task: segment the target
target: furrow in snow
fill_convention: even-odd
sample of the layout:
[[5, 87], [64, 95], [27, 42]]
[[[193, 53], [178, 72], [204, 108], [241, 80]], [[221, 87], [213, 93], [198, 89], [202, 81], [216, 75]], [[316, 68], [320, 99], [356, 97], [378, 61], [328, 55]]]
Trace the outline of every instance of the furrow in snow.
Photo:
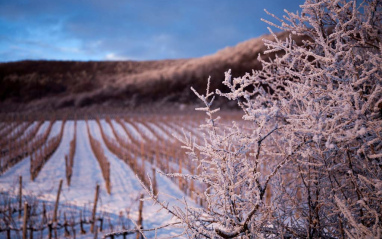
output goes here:
[[85, 203], [92, 202], [94, 198], [95, 187], [97, 183], [100, 185], [100, 195], [107, 194], [105, 184], [100, 167], [98, 164], [97, 160], [92, 151], [90, 144], [85, 121], [77, 121], [77, 130], [76, 151], [75, 155], [74, 160], [73, 172], [71, 180], [71, 186], [65, 191], [64, 189], [64, 195], [63, 195], [66, 200], [71, 200], [74, 204], [81, 205]]

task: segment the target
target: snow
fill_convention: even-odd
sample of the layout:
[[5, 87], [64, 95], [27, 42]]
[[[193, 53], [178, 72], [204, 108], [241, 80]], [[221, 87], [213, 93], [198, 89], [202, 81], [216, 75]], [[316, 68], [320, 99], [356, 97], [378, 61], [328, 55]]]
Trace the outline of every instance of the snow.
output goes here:
[[11, 137], [19, 132], [21, 128], [22, 129], [27, 123], [28, 122], [21, 122], [23, 123], [19, 123], [8, 135], [8, 137]]
[[30, 131], [34, 129], [34, 126], [35, 128], [38, 123], [37, 122], [33, 122], [25, 131], [25, 134], [24, 132], [23, 136], [30, 132]]
[[[136, 200], [142, 192], [142, 187], [135, 174], [126, 163], [125, 163], [108, 150], [102, 139], [101, 133], [98, 124], [94, 121], [89, 121], [89, 126], [94, 137], [99, 140], [103, 149], [105, 155], [109, 160], [111, 167], [111, 195], [105, 195], [106, 191], [104, 192], [103, 199], [103, 209], [107, 211], [116, 213], [122, 210], [129, 208]], [[144, 207], [144, 228], [150, 228], [159, 226], [171, 221], [171, 217], [165, 212], [157, 212], [160, 208], [156, 205], [151, 205], [146, 203]], [[172, 195], [180, 198], [184, 195], [174, 183], [170, 180], [157, 173], [156, 178], [157, 176], [158, 187], [159, 191], [165, 194]], [[150, 169], [152, 165], [146, 161], [146, 169]], [[137, 211], [133, 212], [132, 217], [137, 218]], [[138, 204], [136, 201], [135, 205], [137, 208]], [[151, 176], [151, 170], [148, 170]], [[177, 203], [171, 200], [172, 203]]]
[[155, 124], [154, 123], [148, 122], [148, 124], [151, 128], [153, 130], [159, 135], [166, 141], [173, 141], [174, 139], [174, 137], [168, 135], [167, 132], [164, 131], [159, 127]]
[[[111, 174], [111, 195], [107, 193], [105, 184], [100, 167], [92, 151], [87, 131], [86, 121], [77, 121], [77, 133], [76, 148], [71, 185], [67, 185], [65, 173], [65, 155], [69, 154], [70, 144], [74, 134], [74, 121], [68, 120], [65, 124], [62, 140], [58, 148], [44, 166], [36, 179], [31, 182], [30, 173], [30, 157], [25, 158], [0, 176], [0, 190], [16, 194], [18, 189], [17, 185], [20, 174], [23, 178], [23, 195], [33, 195], [46, 202], [53, 204], [56, 199], [57, 189], [62, 178], [63, 182], [60, 200], [60, 207], [82, 207], [93, 203], [96, 184], [100, 185], [98, 213], [110, 213], [111, 217], [117, 218], [120, 212], [128, 211], [131, 218], [137, 221], [138, 213], [139, 198], [143, 190], [141, 184], [129, 166], [108, 150], [102, 139], [99, 126], [95, 120], [89, 120], [88, 122], [92, 136], [100, 142], [105, 155], [110, 163]], [[154, 205], [149, 201], [145, 201], [143, 213], [143, 228], [150, 228], [157, 227], [173, 221], [172, 217], [164, 211], [160, 211], [159, 205]], [[176, 206], [183, 207], [180, 202], [165, 195], [171, 195], [181, 199], [185, 196], [175, 183], [168, 178], [157, 173], [156, 177], [160, 199], [165, 200]], [[181, 232], [181, 229], [172, 228], [158, 230], [158, 235], [166, 236]], [[63, 121], [56, 121], [53, 125], [49, 137], [56, 136], [60, 131]], [[101, 120], [102, 128], [108, 136], [113, 136], [110, 125], [105, 120]], [[140, 138], [140, 134], [129, 123], [125, 123], [132, 134]], [[51, 122], [45, 121], [40, 128], [38, 134], [43, 134]], [[152, 177], [152, 165], [146, 160], [145, 164], [148, 174]], [[127, 137], [120, 125], [112, 121], [114, 127], [123, 135]], [[186, 197], [189, 204], [195, 206], [190, 198]], [[153, 232], [146, 234], [150, 237], [154, 236]], [[141, 162], [140, 158], [136, 159]]]
[[40, 127], [37, 133], [37, 135], [42, 135], [48, 127], [50, 123], [50, 121], [44, 121], [42, 125]]
[[[62, 142], [58, 148], [42, 169], [35, 181], [31, 181], [30, 174], [30, 158], [29, 156], [25, 158], [20, 162], [8, 170], [2, 175], [0, 177], [0, 190], [8, 190], [17, 181], [19, 176], [23, 176], [23, 185], [25, 193], [28, 194], [43, 193], [44, 196], [40, 199], [54, 200], [60, 179], [65, 179], [65, 155], [69, 150], [69, 143], [73, 134], [72, 126], [74, 122], [67, 122], [65, 126]], [[53, 126], [49, 137], [52, 137], [56, 135], [55, 133], [60, 130], [62, 122], [58, 122]], [[45, 122], [42, 126], [45, 124], [45, 129], [50, 122]]]
[[55, 121], [51, 129], [51, 131], [49, 135], [48, 140], [52, 138], [53, 137], [57, 136], [60, 132], [62, 123], [62, 121]]
[[111, 120], [113, 126], [115, 130], [125, 141], [130, 143], [131, 142], [131, 138], [130, 140], [129, 138], [126, 134], [126, 133], [121, 125], [114, 120]]
[[70, 188], [66, 191], [64, 191], [64, 197], [71, 200], [77, 204], [83, 204], [94, 200], [94, 191], [97, 183], [100, 185], [100, 195], [107, 194], [106, 189], [105, 183], [102, 175], [100, 167], [92, 151], [90, 144], [89, 138], [87, 132], [86, 121], [77, 121], [77, 129], [76, 152], [74, 158], [73, 174], [71, 180], [71, 184]]
[[107, 203], [104, 199], [104, 205], [111, 210], [113, 209], [113, 206], [117, 206], [116, 209], [121, 210], [128, 206], [125, 195], [131, 195], [132, 198], [136, 198], [139, 194], [139, 191], [142, 190], [141, 186], [139, 182], [136, 178], [134, 172], [123, 161], [118, 158], [108, 150], [102, 139], [101, 133], [98, 124], [94, 121], [89, 121], [89, 126], [91, 130], [92, 136], [96, 138], [100, 142], [105, 155], [110, 163], [111, 173], [111, 183], [112, 187], [111, 194], [109, 198], [110, 205], [107, 205]]
[[27, 186], [27, 184], [29, 189], [30, 179], [30, 158], [29, 156], [22, 160], [14, 166], [7, 170], [4, 174], [0, 176], [0, 190], [3, 191], [12, 191], [11, 189], [13, 188], [15, 193], [16, 193], [17, 187], [14, 186], [17, 185], [19, 175], [23, 176], [23, 186]]
[[166, 123], [162, 122], [158, 122], [158, 125], [162, 125], [160, 126], [167, 131], [167, 132], [171, 134], [172, 131], [173, 133], [173, 129]]
[[134, 137], [139, 141], [144, 141], [141, 135], [134, 126], [127, 122], [123, 121], [124, 124], [129, 131], [132, 135]]
[[145, 136], [152, 140], [156, 140], [156, 139], [155, 135], [151, 132], [151, 129], [149, 129], [144, 125], [141, 123], [135, 122], [137, 123], [135, 123], [139, 131], [143, 133], [144, 135], [145, 133]]
[[100, 119], [100, 123], [106, 135], [108, 135], [111, 139], [116, 140], [115, 136], [109, 123], [102, 119], [101, 121]]
[[[48, 188], [53, 190], [55, 192], [58, 187], [60, 179], [63, 179], [65, 183], [65, 156], [65, 155], [69, 153], [70, 143], [72, 139], [74, 132], [74, 121], [66, 121], [64, 128], [63, 137], [61, 142], [58, 148], [44, 166], [33, 184], [36, 185], [43, 185]], [[49, 137], [53, 137], [57, 135], [61, 128], [62, 122], [57, 122], [53, 125], [51, 133]], [[63, 187], [65, 189], [66, 184], [64, 184]], [[52, 197], [55, 198], [55, 193]], [[26, 187], [29, 189], [29, 185]], [[39, 190], [33, 190], [36, 191], [41, 191]]]

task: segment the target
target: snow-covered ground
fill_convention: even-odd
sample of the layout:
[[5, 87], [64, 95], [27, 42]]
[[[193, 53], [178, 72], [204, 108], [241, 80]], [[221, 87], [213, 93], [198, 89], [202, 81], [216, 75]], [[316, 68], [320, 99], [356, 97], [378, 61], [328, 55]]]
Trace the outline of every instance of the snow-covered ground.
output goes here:
[[[23, 176], [23, 189], [26, 194], [42, 194], [42, 198], [47, 199], [54, 199], [60, 178], [65, 178], [65, 155], [68, 151], [69, 145], [73, 132], [68, 125], [73, 125], [72, 121], [66, 123], [62, 141], [59, 147], [48, 162], [44, 166], [37, 178], [33, 181], [31, 180], [30, 173], [30, 156], [26, 157], [17, 164], [8, 170], [2, 175], [0, 177], [0, 188], [2, 191], [14, 189], [16, 191], [18, 187], [13, 187], [17, 181], [19, 176]], [[61, 127], [61, 122], [56, 122], [53, 126], [49, 136], [49, 138], [53, 137], [58, 134]], [[42, 134], [50, 124], [46, 120], [40, 128], [38, 134]]]
[[[58, 148], [45, 164], [36, 179], [32, 181], [30, 175], [30, 157], [25, 158], [0, 176], [0, 191], [17, 194], [19, 176], [23, 177], [23, 195], [33, 195], [42, 201], [54, 203], [60, 180], [64, 181], [61, 193], [60, 201], [63, 205], [80, 207], [93, 203], [96, 185], [100, 184], [100, 189], [98, 209], [116, 217], [121, 213], [126, 214], [127, 210], [131, 219], [137, 221], [138, 215], [139, 196], [144, 192], [138, 179], [128, 165], [108, 150], [102, 138], [100, 128], [95, 120], [89, 120], [88, 122], [92, 136], [100, 142], [105, 155], [110, 163], [111, 177], [111, 195], [107, 193], [104, 179], [98, 162], [92, 151], [87, 131], [86, 121], [77, 121], [77, 132], [76, 147], [71, 185], [68, 186], [65, 175], [65, 155], [69, 154], [70, 144], [74, 134], [74, 121], [66, 121], [62, 140]], [[151, 202], [145, 200], [143, 214], [143, 228], [150, 228], [157, 227], [173, 221], [172, 217]], [[180, 206], [182, 205], [173, 198], [164, 197], [165, 194], [181, 198], [185, 197], [184, 193], [168, 178], [164, 177], [157, 173], [156, 178], [161, 200], [165, 200]], [[139, 130], [145, 131], [145, 135], [151, 133], [147, 128], [140, 124], [137, 129], [128, 123], [124, 122], [131, 135], [142, 141]], [[53, 125], [48, 139], [59, 134], [63, 121], [56, 121]], [[171, 228], [158, 230], [158, 235], [167, 236], [179, 233], [181, 229]], [[106, 135], [114, 139], [114, 135], [110, 126], [105, 120], [101, 120], [101, 125]], [[116, 122], [112, 121], [113, 127], [123, 137], [128, 138], [122, 127]], [[40, 128], [38, 134], [43, 134], [51, 122], [45, 121]], [[145, 160], [145, 166], [152, 178], [152, 165]], [[154, 126], [158, 133], [163, 133], [159, 128]], [[190, 204], [194, 205], [192, 201], [186, 197]], [[141, 163], [141, 159], [137, 158], [138, 163]], [[147, 236], [153, 236], [153, 232]]]
[[40, 127], [37, 133], [37, 135], [42, 135], [48, 127], [50, 123], [50, 121], [44, 121], [42, 125]]
[[144, 141], [141, 135], [134, 126], [129, 123], [128, 123], [124, 121], [123, 122], [123, 123], [129, 131], [132, 136], [135, 137], [136, 140], [140, 141]]
[[157, 133], [156, 134], [160, 135], [164, 140], [173, 142], [174, 141], [174, 137], [168, 135], [167, 132], [163, 131], [160, 126], [157, 125], [153, 123], [149, 122], [148, 123], [148, 124], [152, 129], [153, 130]]
[[49, 139], [58, 135], [60, 132], [62, 124], [62, 121], [55, 121], [52, 127], [50, 134], [48, 138]]
[[136, 123], [136, 125], [140, 132], [142, 132], [147, 137], [151, 140], [156, 140], [156, 138], [153, 133], [152, 133], [150, 129], [149, 129], [144, 125], [141, 123]]
[[111, 120], [112, 124], [114, 128], [125, 141], [131, 143], [131, 139], [128, 137], [124, 131], [123, 127], [118, 123], [114, 120]]

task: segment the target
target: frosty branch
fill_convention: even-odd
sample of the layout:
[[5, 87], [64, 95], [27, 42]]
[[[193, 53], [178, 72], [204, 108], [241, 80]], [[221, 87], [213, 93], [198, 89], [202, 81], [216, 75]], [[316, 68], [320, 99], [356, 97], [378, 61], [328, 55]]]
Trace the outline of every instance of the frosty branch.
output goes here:
[[[171, 176], [194, 182], [201, 192], [197, 195], [205, 204], [198, 207], [183, 200], [184, 208], [174, 208], [159, 201], [153, 194], [151, 198], [179, 220], [190, 237], [225, 238], [283, 237], [288, 236], [315, 238], [380, 238], [382, 233], [382, 43], [382, 2], [378, 0], [357, 1], [353, 0], [306, 0], [299, 14], [286, 11], [283, 19], [275, 17], [280, 24], [267, 21], [270, 25], [291, 33], [289, 38], [279, 39], [271, 30], [274, 40], [263, 40], [267, 50], [264, 54], [276, 54], [273, 60], [258, 57], [263, 69], [232, 79], [230, 71], [226, 72], [223, 84], [228, 87], [229, 92], [215, 91], [218, 95], [237, 101], [243, 112], [244, 122], [222, 125], [214, 115], [220, 110], [212, 108], [214, 92], [210, 92], [208, 80], [206, 95], [202, 95], [193, 90], [206, 106], [196, 109], [207, 112], [207, 124], [203, 125], [208, 131], [203, 144], [196, 144], [187, 134], [181, 141], [189, 152], [189, 160], [196, 162], [199, 171], [193, 175], [187, 174], [167, 174]], [[297, 45], [292, 36], [305, 36], [309, 40], [304, 40], [302, 45]]]

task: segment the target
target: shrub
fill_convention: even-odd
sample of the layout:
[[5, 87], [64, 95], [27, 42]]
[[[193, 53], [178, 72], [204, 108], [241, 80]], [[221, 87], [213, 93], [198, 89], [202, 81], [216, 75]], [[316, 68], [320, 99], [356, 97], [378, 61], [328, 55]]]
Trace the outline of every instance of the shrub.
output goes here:
[[180, 139], [189, 151], [190, 160], [197, 160], [200, 173], [196, 175], [174, 174], [168, 175], [208, 184], [202, 196], [208, 206], [201, 208], [193, 207], [186, 203], [183, 209], [173, 208], [162, 202], [149, 190], [150, 197], [180, 221], [190, 237], [223, 238], [281, 237], [336, 238], [381, 238], [382, 228], [382, 51], [382, 3], [378, 0], [366, 0], [359, 3], [354, 0], [305, 0], [300, 14], [287, 12], [283, 20], [276, 17], [282, 24], [267, 23], [293, 35], [309, 37], [300, 47], [290, 37], [282, 41], [269, 29], [274, 36], [274, 41], [263, 40], [268, 50], [264, 54], [276, 54], [275, 59], [266, 61], [259, 57], [263, 69], [235, 79], [231, 79], [231, 71], [227, 72], [223, 83], [231, 90], [227, 93], [215, 92], [219, 95], [238, 102], [244, 113], [243, 119], [252, 122], [252, 128], [243, 130], [235, 122], [222, 133], [219, 129], [218, 117], [213, 116], [219, 109], [212, 109], [214, 93], [209, 91], [209, 85], [205, 96], [195, 92], [206, 106], [197, 110], [206, 111], [208, 135], [204, 144], [195, 144], [189, 136]]

